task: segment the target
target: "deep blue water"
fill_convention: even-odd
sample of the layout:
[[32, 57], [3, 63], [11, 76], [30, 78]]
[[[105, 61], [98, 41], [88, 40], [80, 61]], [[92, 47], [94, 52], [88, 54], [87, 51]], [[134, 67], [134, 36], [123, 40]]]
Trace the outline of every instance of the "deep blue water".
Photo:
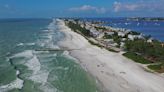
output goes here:
[[103, 21], [108, 23], [104, 25], [106, 25], [118, 28], [132, 29], [130, 30], [140, 32], [146, 35], [151, 35], [152, 37], [161, 41], [164, 41], [164, 21], [146, 21], [142, 20], [138, 21], [127, 20], [127, 18], [87, 18], [87, 20], [90, 20]]

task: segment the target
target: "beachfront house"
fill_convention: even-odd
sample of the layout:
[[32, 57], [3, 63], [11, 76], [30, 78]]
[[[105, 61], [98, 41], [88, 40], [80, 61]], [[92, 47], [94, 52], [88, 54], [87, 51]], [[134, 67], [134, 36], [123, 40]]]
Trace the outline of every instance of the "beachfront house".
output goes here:
[[115, 44], [114, 40], [112, 39], [103, 39], [102, 42], [104, 45], [104, 46], [109, 47], [109, 46], [113, 46], [113, 44]]
[[95, 38], [99, 36], [100, 34], [100, 32], [96, 30], [96, 29], [92, 27], [91, 29], [90, 27], [90, 35], [94, 37]]
[[147, 40], [148, 43], [152, 43], [153, 42], [153, 38], [152, 40], [151, 38]]
[[99, 36], [98, 34], [97, 38], [103, 38], [104, 34], [104, 32], [99, 31]]
[[144, 35], [143, 34], [135, 35], [129, 34], [128, 37], [130, 40], [139, 39], [145, 39]]
[[161, 46], [164, 47], [164, 43], [161, 43]]
[[126, 41], [126, 38], [122, 38], [121, 41]]
[[83, 29], [85, 26], [84, 24], [80, 24], [80, 25]]
[[123, 32], [118, 32], [118, 36], [124, 37], [126, 34]]
[[90, 31], [90, 35], [94, 37], [95, 38], [97, 38], [98, 37], [100, 33], [98, 32], [94, 32]]
[[135, 36], [130, 34], [128, 35], [128, 39], [133, 40], [135, 39]]
[[89, 30], [92, 28], [87, 22], [85, 27], [88, 31]]
[[144, 37], [141, 33], [140, 35], [135, 36], [139, 39], [144, 39]]
[[114, 35], [114, 32], [110, 31], [111, 32], [104, 32], [108, 35]]

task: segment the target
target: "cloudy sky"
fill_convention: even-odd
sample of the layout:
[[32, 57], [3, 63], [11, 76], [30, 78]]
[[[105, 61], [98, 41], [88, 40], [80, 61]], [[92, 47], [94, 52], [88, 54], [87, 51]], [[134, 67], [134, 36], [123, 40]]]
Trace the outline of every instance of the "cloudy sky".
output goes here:
[[164, 17], [164, 0], [0, 0], [0, 18], [18, 18], [37, 17], [140, 17]]

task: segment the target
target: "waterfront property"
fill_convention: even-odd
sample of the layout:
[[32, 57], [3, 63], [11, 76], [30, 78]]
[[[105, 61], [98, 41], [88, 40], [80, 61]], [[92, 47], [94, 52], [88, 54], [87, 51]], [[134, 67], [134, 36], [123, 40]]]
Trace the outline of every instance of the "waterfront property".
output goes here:
[[[137, 62], [142, 63], [146, 62], [153, 63], [158, 63], [163, 65], [164, 61], [164, 45], [160, 42], [154, 39], [150, 36], [146, 36], [141, 33], [140, 33], [126, 29], [120, 28], [115, 28], [92, 24], [92, 22], [85, 22], [77, 21], [79, 22], [71, 21], [66, 21], [65, 23], [72, 29], [86, 37], [92, 44], [96, 44], [97, 46], [106, 48], [106, 49], [118, 52], [122, 51], [125, 52], [132, 52], [124, 55], [131, 59], [132, 59]], [[163, 70], [163, 66], [159, 66], [161, 67], [159, 71], [161, 72]], [[73, 25], [77, 27], [75, 29], [72, 25]], [[135, 55], [136, 54], [139, 56], [135, 57]], [[81, 25], [82, 26], [78, 27], [76, 26]], [[130, 55], [131, 54], [133, 55]], [[141, 58], [138, 58], [139, 57]]]

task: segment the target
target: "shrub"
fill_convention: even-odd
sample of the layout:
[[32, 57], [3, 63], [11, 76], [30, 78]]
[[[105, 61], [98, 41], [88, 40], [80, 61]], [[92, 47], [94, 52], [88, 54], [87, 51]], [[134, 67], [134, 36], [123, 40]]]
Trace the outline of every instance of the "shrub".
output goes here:
[[128, 58], [134, 60], [136, 62], [144, 64], [148, 64], [152, 62], [148, 60], [142, 57], [142, 56], [137, 54], [133, 52], [126, 52], [128, 53], [124, 53], [123, 55]]

